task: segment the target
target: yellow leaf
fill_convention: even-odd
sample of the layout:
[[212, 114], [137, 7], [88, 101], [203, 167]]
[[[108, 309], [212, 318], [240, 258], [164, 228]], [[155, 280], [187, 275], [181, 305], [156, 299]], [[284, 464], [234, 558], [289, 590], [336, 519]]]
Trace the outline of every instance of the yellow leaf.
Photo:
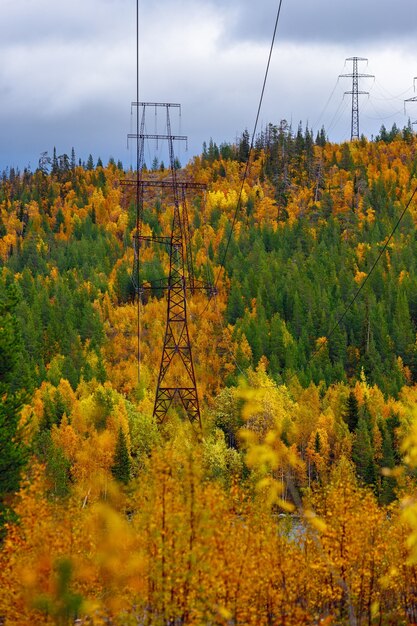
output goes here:
[[327, 528], [326, 523], [322, 519], [318, 517], [314, 511], [310, 510], [305, 510], [304, 512], [304, 516], [305, 518], [311, 526], [320, 532], [325, 532]]

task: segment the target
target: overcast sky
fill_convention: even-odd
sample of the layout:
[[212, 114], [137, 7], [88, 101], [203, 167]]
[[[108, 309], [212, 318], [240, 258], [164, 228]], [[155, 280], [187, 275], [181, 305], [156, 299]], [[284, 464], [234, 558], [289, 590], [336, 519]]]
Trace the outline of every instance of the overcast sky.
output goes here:
[[[126, 147], [126, 134], [134, 130], [135, 117], [131, 117], [130, 104], [136, 93], [135, 0], [0, 0], [1, 16], [0, 61], [0, 170], [7, 166], [36, 167], [42, 151], [70, 154], [73, 146], [77, 156], [85, 160], [90, 152], [106, 161], [111, 156], [129, 166], [134, 158], [133, 150]], [[286, 119], [296, 128], [300, 120], [316, 131], [324, 125], [331, 141], [350, 139], [351, 99], [342, 92], [351, 89], [351, 79], [337, 76], [352, 71], [352, 63], [345, 63], [345, 57], [368, 57], [369, 63], [360, 63], [360, 72], [376, 75], [374, 79], [362, 79], [359, 88], [371, 94], [360, 96], [360, 132], [369, 137], [376, 134], [382, 124], [390, 128], [395, 121], [401, 128], [410, 120], [417, 120], [417, 102], [408, 104], [405, 115], [403, 100], [417, 95], [413, 90], [413, 79], [417, 74], [417, 0], [284, 0], [260, 120], [261, 125]], [[188, 153], [183, 145], [177, 152], [182, 163], [201, 151], [203, 141], [232, 141], [246, 128], [252, 133], [279, 0], [140, 0], [140, 100], [182, 103], [181, 133], [189, 136]], [[156, 122], [152, 111], [147, 123], [147, 132], [164, 132], [162, 119]], [[149, 145], [144, 160], [150, 159], [155, 146]], [[179, 121], [173, 117], [173, 130], [179, 131]]]

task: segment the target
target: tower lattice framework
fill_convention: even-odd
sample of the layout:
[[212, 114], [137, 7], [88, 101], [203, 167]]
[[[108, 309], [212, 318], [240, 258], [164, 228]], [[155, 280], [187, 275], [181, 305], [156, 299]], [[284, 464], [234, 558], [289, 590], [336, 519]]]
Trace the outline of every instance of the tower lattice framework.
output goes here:
[[346, 61], [352, 61], [352, 73], [346, 74], [340, 74], [338, 78], [343, 77], [352, 78], [352, 90], [344, 92], [347, 95], [351, 95], [352, 97], [351, 133], [351, 140], [359, 139], [359, 95], [364, 94], [369, 95], [368, 91], [359, 90], [359, 78], [374, 78], [374, 75], [361, 73], [358, 73], [358, 61], [367, 61], [367, 58], [359, 57], [355, 57], [346, 58]]
[[[180, 104], [147, 102], [135, 102], [131, 105], [141, 108], [142, 112], [138, 133], [127, 136], [137, 140], [137, 173], [135, 180], [125, 180], [125, 184], [135, 186], [137, 214], [135, 240], [135, 263], [134, 272], [136, 292], [140, 302], [146, 289], [165, 289], [167, 293], [166, 324], [153, 413], [158, 423], [163, 423], [172, 404], [180, 404], [191, 422], [195, 422], [201, 429], [201, 417], [188, 323], [187, 296], [197, 289], [204, 289], [210, 294], [213, 290], [212, 286], [195, 279], [191, 247], [191, 237], [186, 198], [186, 191], [190, 189], [202, 191], [207, 186], [178, 178], [173, 142], [188, 140], [184, 135], [172, 135], [170, 113], [171, 108], [180, 108]], [[153, 188], [160, 188], [170, 197], [173, 207], [173, 217], [170, 237], [156, 236], [143, 236], [142, 231], [143, 203], [144, 192]], [[166, 245], [169, 253], [169, 270], [168, 277], [159, 279], [154, 285], [148, 286], [141, 281], [140, 272], [140, 248], [146, 242]], [[161, 180], [150, 177], [144, 177], [144, 140], [167, 141], [169, 156], [169, 176]], [[144, 132], [146, 111], [149, 107], [165, 109], [166, 121], [166, 134], [148, 134]], [[138, 347], [138, 360], [141, 354]]]

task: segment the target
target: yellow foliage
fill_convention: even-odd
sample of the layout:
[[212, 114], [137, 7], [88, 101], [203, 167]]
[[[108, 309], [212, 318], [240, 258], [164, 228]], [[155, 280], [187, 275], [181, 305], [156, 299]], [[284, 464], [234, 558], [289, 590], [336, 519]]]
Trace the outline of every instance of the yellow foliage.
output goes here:
[[355, 273], [354, 280], [359, 286], [367, 276], [367, 273], [359, 270], [357, 269]]

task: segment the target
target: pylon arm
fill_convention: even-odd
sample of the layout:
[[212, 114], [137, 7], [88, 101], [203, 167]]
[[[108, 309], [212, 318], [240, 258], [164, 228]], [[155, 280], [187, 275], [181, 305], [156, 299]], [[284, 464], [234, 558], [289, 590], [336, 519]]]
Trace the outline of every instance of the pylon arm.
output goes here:
[[128, 139], [138, 139], [142, 140], [147, 139], [162, 140], [183, 141], [187, 141], [187, 136], [177, 135], [154, 134], [138, 134], [132, 133], [134, 134], [128, 134]]
[[[187, 279], [185, 282], [186, 288], [193, 292], [196, 291], [206, 291], [208, 296], [212, 297], [217, 294], [217, 288], [213, 284], [209, 283], [205, 283], [196, 279], [195, 278], [192, 285]], [[139, 289], [144, 291], [161, 290], [161, 289], [165, 290], [169, 288], [168, 279], [166, 278], [162, 278], [158, 279], [152, 279], [152, 285], [146, 284], [139, 285]]]
[[[136, 179], [126, 179], [119, 182], [123, 185], [132, 186], [137, 186], [137, 185], [141, 188], [153, 188], [172, 189], [173, 185], [173, 182], [169, 180], [160, 181], [156, 180], [141, 180], [137, 181]], [[203, 183], [198, 183], [187, 181], [176, 181], [176, 186], [180, 189], [186, 190], [188, 189], [203, 190], [207, 190], [207, 185]]]
[[177, 103], [172, 103], [150, 102], [131, 102], [131, 106], [148, 107], [152, 107], [177, 108], [181, 108], [181, 104]]
[[139, 241], [149, 241], [155, 243], [167, 244], [171, 244], [171, 239], [170, 237], [150, 236], [146, 236], [138, 235], [134, 234], [133, 238], [138, 240]]
[[[355, 74], [355, 77], [360, 78], [366, 78], [364, 77], [371, 78], [375, 78], [375, 75], [359, 73], [357, 74]], [[353, 78], [354, 76], [354, 74], [350, 73], [351, 74], [340, 74], [338, 78], [343, 77]]]
[[350, 57], [345, 59], [347, 60], [345, 61], [368, 61], [368, 58], [362, 57]]

